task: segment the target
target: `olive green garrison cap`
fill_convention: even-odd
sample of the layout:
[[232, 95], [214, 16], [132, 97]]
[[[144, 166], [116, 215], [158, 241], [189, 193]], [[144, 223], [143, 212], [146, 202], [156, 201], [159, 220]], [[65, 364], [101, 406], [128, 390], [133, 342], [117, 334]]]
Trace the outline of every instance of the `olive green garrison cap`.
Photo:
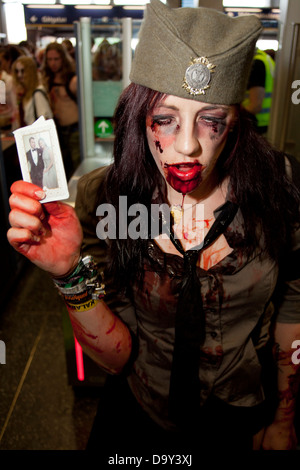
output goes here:
[[261, 23], [257, 17], [250, 15], [232, 18], [221, 12], [210, 8], [180, 8], [172, 9], [157, 0], [151, 0], [146, 9], [139, 36], [139, 40], [135, 53], [130, 76], [132, 82], [139, 84], [164, 93], [209, 103], [229, 105], [239, 103], [243, 100], [251, 67], [256, 42], [262, 29]]

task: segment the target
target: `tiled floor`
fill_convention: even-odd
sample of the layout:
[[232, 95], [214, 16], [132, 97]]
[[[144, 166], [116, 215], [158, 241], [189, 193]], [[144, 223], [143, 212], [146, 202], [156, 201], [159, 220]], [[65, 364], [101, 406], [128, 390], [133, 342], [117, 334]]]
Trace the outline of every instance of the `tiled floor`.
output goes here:
[[6, 364], [0, 364], [0, 450], [80, 450], [85, 448], [99, 399], [99, 387], [79, 389], [70, 385], [68, 376], [62, 322], [63, 302], [46, 274], [31, 265], [26, 265], [14, 290], [8, 298], [7, 304], [1, 306], [0, 323], [0, 340], [6, 344]]

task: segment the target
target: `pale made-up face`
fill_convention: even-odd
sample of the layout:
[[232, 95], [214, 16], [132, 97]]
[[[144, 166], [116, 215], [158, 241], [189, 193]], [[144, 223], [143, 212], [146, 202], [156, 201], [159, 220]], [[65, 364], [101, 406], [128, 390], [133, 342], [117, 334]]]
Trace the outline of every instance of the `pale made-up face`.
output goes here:
[[169, 192], [173, 190], [184, 195], [193, 193], [197, 198], [197, 191], [201, 196], [201, 188], [214, 179], [214, 172], [217, 161], [225, 145], [230, 128], [234, 125], [236, 115], [235, 106], [230, 106], [209, 104], [182, 98], [171, 95], [167, 95], [165, 99], [159, 103], [155, 107], [147, 117], [146, 122], [147, 141], [151, 152], [160, 171], [168, 183]]
[[17, 78], [20, 83], [24, 84], [25, 75], [25, 71], [24, 66], [20, 61], [17, 61], [15, 65], [15, 71]]

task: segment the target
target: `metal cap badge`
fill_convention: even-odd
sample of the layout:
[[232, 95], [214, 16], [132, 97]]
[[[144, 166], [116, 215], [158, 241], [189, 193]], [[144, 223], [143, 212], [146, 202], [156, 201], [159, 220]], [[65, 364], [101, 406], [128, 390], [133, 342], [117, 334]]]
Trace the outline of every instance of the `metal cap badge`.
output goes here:
[[182, 86], [189, 94], [194, 95], [205, 95], [205, 90], [209, 88], [209, 84], [211, 79], [211, 74], [214, 70], [215, 65], [211, 64], [206, 57], [197, 57], [199, 58], [192, 59], [190, 64], [186, 71], [184, 81]]

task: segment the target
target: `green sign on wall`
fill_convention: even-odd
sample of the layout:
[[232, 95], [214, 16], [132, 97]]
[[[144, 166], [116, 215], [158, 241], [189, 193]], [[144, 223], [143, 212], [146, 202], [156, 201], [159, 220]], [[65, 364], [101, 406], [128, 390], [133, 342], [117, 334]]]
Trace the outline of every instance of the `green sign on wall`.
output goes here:
[[109, 137], [112, 135], [113, 135], [114, 129], [113, 131], [113, 126], [110, 120], [106, 119], [100, 119], [96, 121], [94, 128], [95, 136], [100, 138], [104, 138]]

